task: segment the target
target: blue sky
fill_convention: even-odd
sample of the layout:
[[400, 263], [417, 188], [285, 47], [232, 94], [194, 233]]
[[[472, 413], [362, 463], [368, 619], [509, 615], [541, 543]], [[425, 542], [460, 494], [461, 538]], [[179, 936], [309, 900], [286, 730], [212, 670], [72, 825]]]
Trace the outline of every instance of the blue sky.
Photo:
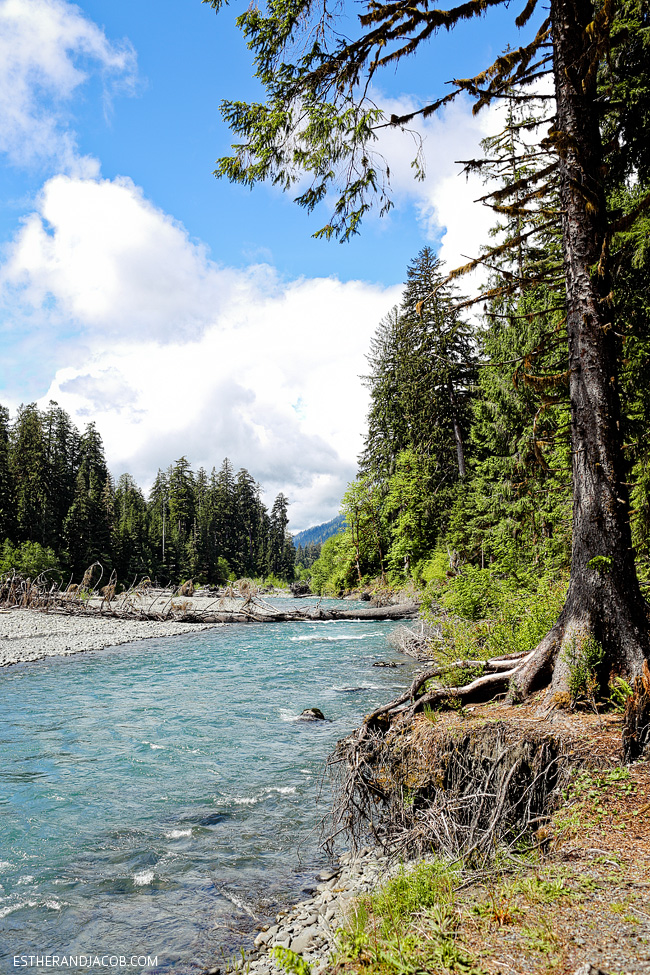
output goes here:
[[[454, 160], [476, 154], [478, 141], [497, 125], [492, 109], [475, 120], [463, 102], [419, 128], [425, 140], [428, 179], [421, 185], [411, 179], [411, 139], [387, 133], [381, 147], [390, 161], [396, 207], [386, 219], [367, 218], [361, 235], [345, 246], [311, 239], [328, 214], [307, 215], [273, 187], [240, 188], [211, 176], [217, 156], [227, 153], [231, 138], [217, 111], [221, 98], [257, 98], [249, 53], [233, 22], [242, 5], [234, 3], [218, 15], [197, 0], [84, 0], [76, 5], [60, 0], [0, 0], [0, 327], [4, 352], [0, 365], [0, 401], [14, 412], [20, 402], [57, 400], [80, 426], [94, 419], [102, 435], [112, 472], [130, 471], [146, 488], [157, 471], [182, 455], [209, 468], [228, 455], [236, 466], [246, 466], [272, 497], [281, 488], [291, 499], [294, 530], [333, 517], [361, 446], [367, 396], [358, 379], [374, 328], [398, 299], [406, 265], [428, 243], [451, 263], [476, 250], [491, 222], [488, 212], [472, 203], [482, 188], [459, 177]], [[380, 93], [390, 111], [434, 98], [450, 77], [465, 76], [490, 63], [506, 41], [513, 14], [500, 7], [488, 17], [435, 39], [424, 52], [380, 79]]]

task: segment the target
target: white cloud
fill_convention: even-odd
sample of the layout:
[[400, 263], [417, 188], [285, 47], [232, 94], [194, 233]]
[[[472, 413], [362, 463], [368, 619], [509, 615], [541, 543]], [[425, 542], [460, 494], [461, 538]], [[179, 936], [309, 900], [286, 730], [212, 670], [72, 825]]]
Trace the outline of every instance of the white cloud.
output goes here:
[[[292, 523], [299, 528], [333, 516], [347, 482], [354, 477], [366, 410], [366, 392], [360, 383], [370, 339], [380, 319], [399, 297], [400, 288], [386, 289], [360, 282], [343, 283], [333, 278], [281, 282], [272, 268], [259, 264], [242, 271], [218, 267], [177, 222], [151, 204], [130, 180], [93, 180], [58, 176], [47, 182], [39, 199], [39, 210], [28, 217], [13, 243], [2, 277], [6, 297], [52, 354], [45, 373], [49, 387], [43, 399], [55, 398], [81, 426], [93, 418], [101, 431], [113, 472], [128, 470], [144, 485], [151, 481], [156, 469], [185, 454], [195, 467], [219, 465], [226, 454], [237, 466], [246, 466], [272, 496], [282, 489], [293, 500]], [[74, 332], [60, 330], [73, 319]]]
[[207, 260], [205, 246], [192, 242], [182, 226], [148, 202], [129, 179], [99, 180], [57, 175], [46, 183], [38, 202], [38, 210], [25, 220], [2, 276], [6, 283], [22, 287], [24, 296], [33, 305], [40, 306], [48, 294], [54, 295], [62, 315], [110, 341], [123, 335], [136, 337], [145, 334], [160, 341], [188, 338], [204, 328], [223, 304], [245, 300], [246, 278], [220, 269]]
[[[414, 202], [425, 237], [432, 243], [440, 243], [439, 255], [450, 270], [466, 262], [466, 256], [477, 256], [481, 245], [486, 244], [489, 229], [496, 222], [492, 210], [475, 201], [485, 193], [485, 187], [478, 176], [472, 175], [467, 179], [462, 173], [463, 167], [460, 161], [482, 157], [481, 140], [500, 129], [501, 108], [491, 107], [474, 116], [470, 100], [461, 96], [457, 100], [427, 119], [416, 117], [410, 125], [411, 132], [388, 128], [382, 129], [376, 147], [388, 162], [390, 169], [390, 184], [397, 203]], [[379, 104], [387, 117], [393, 114], [400, 116], [416, 110], [420, 106], [409, 95], [398, 99], [387, 98], [378, 93], [372, 98]], [[422, 140], [422, 151], [425, 163], [425, 180], [415, 180], [412, 164], [419, 146], [418, 137]]]
[[[61, 0], [0, 0], [0, 147], [16, 165], [48, 165], [54, 172], [8, 248], [0, 276], [10, 377], [1, 398], [13, 406], [24, 396], [19, 372], [33, 372], [46, 401], [54, 397], [80, 426], [92, 419], [100, 429], [113, 473], [128, 470], [146, 487], [157, 469], [185, 454], [195, 467], [219, 465], [225, 455], [259, 479], [270, 498], [281, 489], [292, 499], [292, 525], [298, 529], [333, 517], [346, 484], [355, 474], [367, 406], [367, 394], [360, 382], [371, 337], [380, 319], [400, 297], [401, 289], [327, 279], [283, 281], [263, 262], [241, 271], [219, 266], [181, 224], [153, 205], [130, 179], [100, 180], [98, 162], [80, 155], [68, 111], [77, 90], [87, 79], [86, 67], [99, 68], [109, 82], [129, 84], [133, 78], [135, 58], [128, 44], [115, 45], [76, 7]], [[415, 202], [426, 238], [437, 242], [443, 230], [442, 255], [452, 266], [482, 243], [492, 215], [471, 203], [482, 188], [476, 183], [467, 187], [454, 160], [474, 156], [490, 120], [472, 117], [468, 104], [460, 102], [438, 118], [416, 124], [425, 139], [428, 173], [425, 183], [413, 182], [411, 139], [386, 129], [378, 146], [389, 160], [397, 202]], [[388, 112], [405, 112], [411, 103], [404, 99], [384, 103]]]
[[63, 0], [0, 0], [0, 151], [7, 154], [12, 163], [23, 166], [55, 165], [57, 170], [88, 176], [98, 173], [98, 162], [87, 156], [80, 156], [75, 136], [70, 126], [68, 105], [79, 87], [88, 79], [84, 65], [92, 64], [95, 71], [98, 66], [104, 77], [105, 108], [115, 86], [130, 87], [133, 83], [135, 64], [134, 52], [128, 43], [112, 44], [95, 24], [87, 19], [78, 7]]

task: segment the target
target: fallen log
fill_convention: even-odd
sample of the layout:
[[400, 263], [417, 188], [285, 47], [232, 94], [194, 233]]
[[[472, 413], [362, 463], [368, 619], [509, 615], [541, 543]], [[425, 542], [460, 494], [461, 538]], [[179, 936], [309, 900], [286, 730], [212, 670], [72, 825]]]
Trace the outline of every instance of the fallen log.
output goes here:
[[[162, 589], [153, 585], [148, 578], [137, 580], [126, 590], [118, 595], [116, 574], [112, 573], [108, 585], [98, 590], [103, 574], [101, 565], [96, 563], [86, 571], [81, 586], [71, 583], [63, 591], [57, 584], [48, 582], [45, 573], [34, 580], [23, 578], [14, 572], [0, 576], [0, 605], [6, 608], [27, 608], [68, 615], [89, 615], [131, 620], [172, 621], [203, 624], [237, 622], [298, 622], [302, 621], [369, 620], [386, 621], [412, 619], [418, 615], [419, 606], [415, 601], [394, 605], [323, 608], [319, 601], [316, 606], [296, 607], [293, 600], [288, 601], [292, 608], [281, 608], [266, 601], [256, 584], [244, 578], [222, 590], [211, 591], [207, 598], [201, 594], [205, 605], [197, 605], [197, 599], [192, 599], [193, 585], [187, 583], [179, 589]], [[99, 570], [99, 577], [93, 585], [93, 579]]]
[[213, 609], [202, 612], [192, 609], [177, 611], [170, 609], [163, 613], [132, 608], [113, 608], [109, 609], [87, 606], [80, 610], [78, 606], [74, 607], [59, 606], [54, 609], [55, 612], [94, 614], [114, 618], [146, 620], [172, 620], [178, 622], [203, 624], [237, 622], [263, 623], [335, 621], [339, 620], [360, 621], [365, 620], [388, 621], [416, 618], [419, 606], [411, 603], [384, 607], [365, 607], [354, 610], [348, 608], [340, 609], [301, 608], [287, 611], [264, 607], [252, 602], [231, 610]]

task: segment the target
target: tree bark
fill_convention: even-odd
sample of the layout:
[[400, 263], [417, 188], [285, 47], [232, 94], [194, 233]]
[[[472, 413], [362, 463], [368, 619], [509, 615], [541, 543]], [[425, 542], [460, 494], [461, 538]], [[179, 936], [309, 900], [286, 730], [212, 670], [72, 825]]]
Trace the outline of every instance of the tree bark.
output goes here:
[[456, 413], [456, 405], [451, 380], [448, 381], [448, 390], [449, 398], [452, 410], [452, 418], [457, 457], [458, 470], [460, 479], [464, 479], [466, 475], [463, 440], [459, 422]]
[[603, 180], [603, 158], [596, 101], [596, 73], [591, 62], [596, 56], [587, 28], [592, 22], [595, 10], [591, 0], [551, 0], [557, 113], [555, 128], [550, 133], [559, 153], [560, 192], [564, 267], [566, 281], [568, 346], [570, 379], [573, 497], [573, 527], [571, 573], [567, 600], [556, 626], [539, 646], [534, 656], [514, 681], [519, 695], [526, 695], [551, 678], [553, 691], [566, 691], [568, 665], [560, 647], [590, 635], [601, 643], [605, 652], [601, 676], [604, 682], [610, 673], [638, 674], [648, 653], [648, 611], [637, 580], [629, 519], [629, 503], [620, 433], [620, 403], [617, 378], [618, 353], [606, 267], [607, 217]]

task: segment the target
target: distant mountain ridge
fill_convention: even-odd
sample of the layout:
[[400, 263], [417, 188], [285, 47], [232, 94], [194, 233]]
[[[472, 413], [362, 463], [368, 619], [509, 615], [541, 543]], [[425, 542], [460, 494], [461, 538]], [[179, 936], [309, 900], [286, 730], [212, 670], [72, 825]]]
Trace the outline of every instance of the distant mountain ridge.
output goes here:
[[305, 547], [311, 544], [321, 544], [325, 541], [339, 532], [343, 527], [345, 519], [343, 515], [339, 515], [328, 522], [317, 526], [311, 527], [293, 535], [294, 547], [300, 546]]

